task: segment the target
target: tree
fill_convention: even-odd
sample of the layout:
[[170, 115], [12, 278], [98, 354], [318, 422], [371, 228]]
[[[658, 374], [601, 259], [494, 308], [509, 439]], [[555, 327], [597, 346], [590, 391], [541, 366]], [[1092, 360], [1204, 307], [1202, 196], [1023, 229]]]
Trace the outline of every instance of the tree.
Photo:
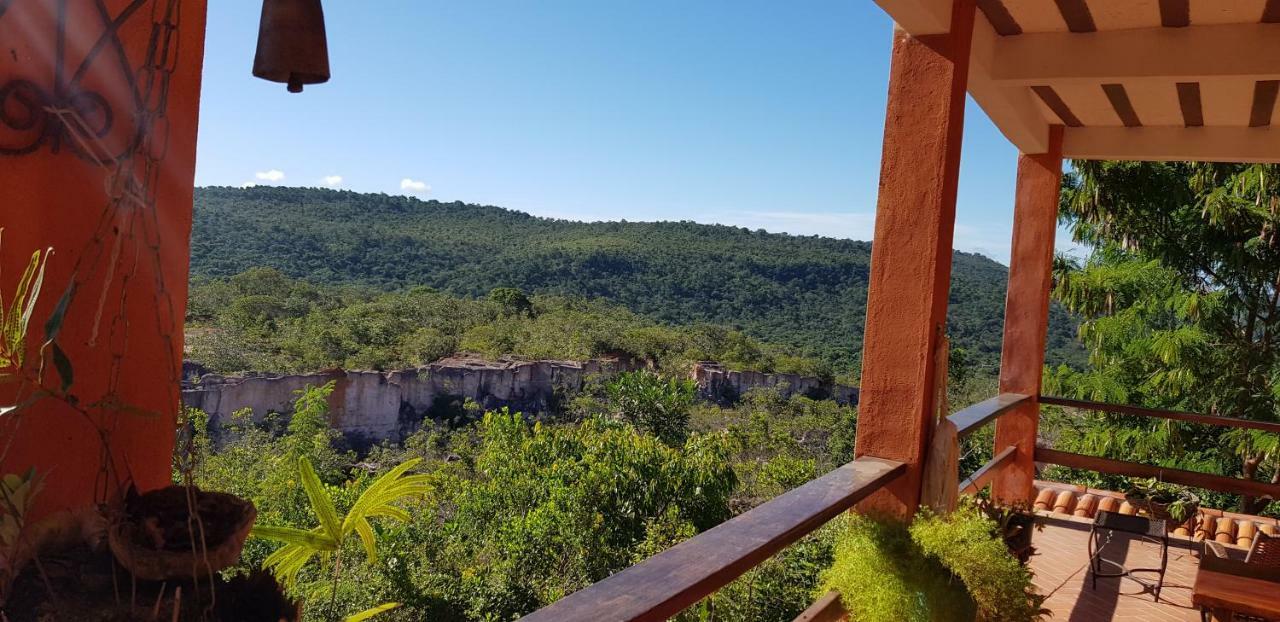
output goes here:
[[696, 398], [697, 385], [690, 379], [664, 378], [649, 372], [637, 371], [620, 374], [605, 386], [610, 407], [619, 418], [673, 446], [681, 446], [688, 435], [690, 411]]
[[532, 315], [533, 305], [524, 292], [517, 288], [505, 287], [499, 287], [490, 291], [489, 300], [498, 304], [507, 315]]
[[[1094, 249], [1083, 265], [1058, 260], [1054, 297], [1085, 318], [1079, 335], [1090, 351], [1090, 368], [1082, 373], [1061, 369], [1050, 376], [1047, 385], [1086, 398], [1191, 410], [1264, 421], [1280, 420], [1280, 258], [1280, 168], [1271, 165], [1107, 162], [1078, 161], [1064, 182], [1063, 219], [1071, 225], [1075, 239]], [[1213, 464], [1221, 471], [1280, 482], [1275, 437], [1250, 431], [1198, 430], [1173, 422], [1108, 416], [1080, 434], [1078, 441], [1099, 451], [1153, 457], [1171, 453], [1184, 463]], [[1244, 498], [1242, 510], [1259, 512], [1266, 502]]]

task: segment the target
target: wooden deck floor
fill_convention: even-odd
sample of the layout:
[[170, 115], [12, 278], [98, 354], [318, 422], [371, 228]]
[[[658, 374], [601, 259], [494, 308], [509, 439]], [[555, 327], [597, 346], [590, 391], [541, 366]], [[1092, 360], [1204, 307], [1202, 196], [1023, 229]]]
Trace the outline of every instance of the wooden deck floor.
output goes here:
[[[1045, 529], [1034, 534], [1033, 543], [1037, 551], [1030, 564], [1039, 592], [1048, 596], [1045, 606], [1054, 613], [1050, 619], [1057, 622], [1140, 621], [1160, 622], [1171, 621], [1200, 621], [1199, 612], [1191, 607], [1191, 594], [1198, 564], [1200, 544], [1178, 539], [1170, 540], [1168, 566], [1159, 603], [1155, 602], [1150, 586], [1130, 578], [1099, 578], [1096, 590], [1091, 587], [1088, 563], [1087, 543], [1090, 523], [1086, 520], [1041, 516]], [[1103, 556], [1129, 567], [1159, 567], [1159, 546], [1117, 534]], [[1155, 573], [1144, 573], [1139, 576], [1145, 583], [1154, 584]]]

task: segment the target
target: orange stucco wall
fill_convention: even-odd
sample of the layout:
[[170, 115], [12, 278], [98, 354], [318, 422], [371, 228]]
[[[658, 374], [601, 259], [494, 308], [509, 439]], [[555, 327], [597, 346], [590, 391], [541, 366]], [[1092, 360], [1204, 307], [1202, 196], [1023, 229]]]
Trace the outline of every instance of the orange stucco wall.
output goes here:
[[913, 515], [919, 502], [924, 454], [933, 426], [934, 353], [945, 329], [968, 62], [974, 15], [974, 0], [955, 0], [950, 34], [916, 38], [896, 29], [894, 38], [865, 330], [856, 454], [904, 461], [908, 466], [906, 474], [862, 503], [859, 508], [906, 517]]
[[[93, 502], [104, 463], [114, 467], [109, 484], [131, 478], [145, 489], [168, 483], [179, 396], [183, 314], [185, 310], [200, 79], [204, 50], [205, 0], [14, 0], [0, 3], [0, 224], [4, 229], [0, 258], [0, 287], [8, 300], [21, 267], [35, 248], [55, 248], [31, 326], [29, 357], [34, 360], [45, 322], [70, 282], [78, 283], [59, 339], [76, 372], [71, 390], [84, 413], [55, 400], [44, 400], [18, 417], [7, 415], [0, 424], [0, 439], [7, 448], [0, 471], [13, 472], [35, 465], [48, 479], [35, 511], [40, 515]], [[108, 431], [113, 458], [103, 459], [99, 430]], [[14, 400], [14, 387], [6, 386], [0, 403]], [[46, 384], [57, 385], [56, 376], [47, 372]], [[48, 108], [77, 111], [59, 115]]]
[[[1034, 155], [1020, 154], [1018, 160], [1013, 234], [1004, 325], [1000, 379], [1000, 392], [1040, 396], [1045, 354], [1053, 256], [1062, 170], [1062, 126], [1053, 126], [1050, 131], [1049, 153]], [[995, 441], [997, 453], [1010, 445], [1018, 448], [1014, 461], [995, 481], [994, 492], [998, 498], [1012, 502], [1033, 500], [1034, 454], [1039, 418], [1039, 403], [1029, 403], [1021, 406], [997, 419]]]

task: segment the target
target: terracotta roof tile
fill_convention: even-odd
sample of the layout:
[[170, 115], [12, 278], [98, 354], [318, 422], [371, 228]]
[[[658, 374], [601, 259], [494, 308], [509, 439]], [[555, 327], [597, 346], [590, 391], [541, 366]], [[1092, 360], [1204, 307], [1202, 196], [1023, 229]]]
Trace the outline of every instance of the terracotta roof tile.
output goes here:
[[[1138, 509], [1126, 501], [1121, 493], [1088, 488], [1082, 486], [1037, 480], [1034, 484], [1036, 491], [1034, 509], [1047, 516], [1068, 517], [1078, 520], [1091, 520], [1098, 511], [1109, 511], [1129, 515], [1138, 513]], [[1194, 524], [1194, 532], [1189, 525], [1176, 526], [1171, 533], [1175, 536], [1199, 541], [1208, 538], [1232, 547], [1249, 548], [1255, 532], [1260, 531], [1272, 535], [1280, 534], [1280, 521], [1274, 518], [1247, 515], [1208, 508], [1201, 508], [1199, 518]]]

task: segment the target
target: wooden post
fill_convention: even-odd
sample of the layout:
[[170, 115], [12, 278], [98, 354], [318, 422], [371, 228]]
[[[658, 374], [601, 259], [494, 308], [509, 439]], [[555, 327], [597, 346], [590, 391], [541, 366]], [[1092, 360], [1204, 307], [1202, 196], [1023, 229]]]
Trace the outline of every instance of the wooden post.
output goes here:
[[908, 464], [906, 474], [865, 502], [860, 508], [906, 519], [915, 513], [920, 500], [924, 455], [935, 423], [935, 353], [945, 327], [951, 267], [956, 193], [974, 9], [974, 0], [954, 0], [949, 34], [914, 37], [897, 28], [894, 37], [865, 331], [856, 455], [893, 459]]
[[1049, 153], [1035, 155], [1019, 154], [1014, 222], [1005, 316], [999, 388], [1001, 393], [1020, 393], [1034, 397], [997, 420], [995, 442], [996, 449], [1011, 446], [1018, 448], [1014, 459], [994, 480], [994, 495], [1005, 502], [1031, 502], [1033, 497], [1034, 452], [1038, 429], [1040, 392], [1045, 353], [1052, 266], [1062, 168], [1062, 126], [1055, 126], [1050, 129]]

